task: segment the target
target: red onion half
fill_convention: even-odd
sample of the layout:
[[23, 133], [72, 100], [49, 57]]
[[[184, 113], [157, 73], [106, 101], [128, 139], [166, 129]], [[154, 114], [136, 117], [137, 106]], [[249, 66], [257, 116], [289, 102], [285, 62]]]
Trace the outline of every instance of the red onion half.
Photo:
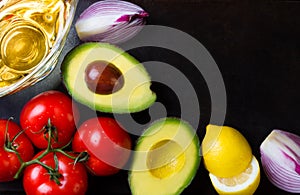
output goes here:
[[145, 23], [146, 16], [148, 18], [148, 13], [138, 6], [132, 3], [126, 1], [116, 0], [106, 0], [102, 1], [99, 1], [91, 5], [85, 10], [81, 14], [75, 24], [75, 28], [80, 40], [85, 41], [107, 42], [112, 44], [116, 44], [124, 42], [128, 40], [137, 34], [142, 28]]
[[261, 159], [262, 166], [270, 182], [279, 188], [285, 191], [295, 193], [300, 193], [300, 137], [294, 134], [285, 131], [279, 130], [273, 130], [263, 142], [260, 147]]

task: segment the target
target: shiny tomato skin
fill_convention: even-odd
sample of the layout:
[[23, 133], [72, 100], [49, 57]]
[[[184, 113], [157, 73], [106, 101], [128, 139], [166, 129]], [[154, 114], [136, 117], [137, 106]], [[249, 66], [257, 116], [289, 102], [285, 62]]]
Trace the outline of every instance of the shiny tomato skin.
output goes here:
[[58, 135], [58, 142], [53, 142], [52, 147], [55, 148], [61, 147], [69, 143], [73, 136], [76, 129], [76, 125], [79, 119], [79, 112], [77, 107], [70, 97], [59, 91], [52, 90], [50, 91], [43, 92], [34, 97], [25, 104], [21, 111], [20, 116], [20, 122], [21, 126], [25, 131], [27, 135], [36, 147], [40, 149], [45, 149], [48, 143], [44, 136], [43, 127], [47, 125], [49, 118], [51, 122], [51, 125], [55, 127], [57, 131]]
[[99, 176], [103, 176], [112, 175], [118, 173], [120, 169], [122, 169], [127, 162], [130, 156], [132, 143], [129, 134], [118, 123], [115, 119], [107, 117], [95, 117], [84, 122], [80, 126], [75, 134], [73, 139], [72, 146], [73, 151], [81, 152], [86, 151], [90, 156], [86, 164], [89, 171], [94, 175]]
[[[10, 142], [21, 130], [20, 126], [14, 122], [10, 120], [2, 119], [0, 119], [0, 182], [10, 181], [14, 180], [13, 176], [15, 175], [20, 167], [21, 164], [16, 154], [12, 152], [8, 152], [4, 150], [4, 144], [6, 128], [8, 128], [7, 132]], [[34, 148], [32, 144], [25, 134], [21, 133], [15, 140], [12, 144], [17, 147], [16, 149], [23, 161], [27, 161], [31, 160], [34, 154]]]
[[[88, 185], [88, 178], [85, 166], [81, 163], [76, 163], [74, 166], [74, 161], [70, 158], [58, 152], [56, 153], [58, 160], [58, 167], [59, 173], [63, 176], [59, 178], [60, 186], [53, 180], [51, 180], [49, 174], [45, 168], [38, 164], [34, 164], [30, 165], [25, 169], [23, 179], [23, 186], [25, 191], [27, 195], [83, 195], [86, 193]], [[47, 155], [41, 159], [41, 162], [55, 169], [54, 152], [47, 154]], [[40, 151], [34, 158], [40, 155], [44, 151]]]

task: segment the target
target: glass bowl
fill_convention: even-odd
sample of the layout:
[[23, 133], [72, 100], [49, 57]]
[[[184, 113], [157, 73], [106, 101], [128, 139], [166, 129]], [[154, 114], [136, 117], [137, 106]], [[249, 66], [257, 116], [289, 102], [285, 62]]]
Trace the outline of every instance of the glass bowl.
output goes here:
[[[0, 97], [15, 93], [34, 84], [48, 76], [55, 67], [61, 52], [64, 46], [75, 15], [76, 8], [79, 0], [46, 0], [42, 1], [38, 0], [5, 0], [0, 2]], [[16, 8], [19, 11], [15, 12]]]

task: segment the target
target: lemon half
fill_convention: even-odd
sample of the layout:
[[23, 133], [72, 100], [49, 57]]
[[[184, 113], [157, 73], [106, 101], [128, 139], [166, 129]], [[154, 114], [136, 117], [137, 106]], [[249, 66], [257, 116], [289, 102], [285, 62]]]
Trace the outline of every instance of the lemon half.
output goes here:
[[220, 194], [225, 194], [246, 195], [253, 195], [259, 185], [260, 181], [260, 169], [259, 164], [254, 155], [250, 164], [246, 170], [240, 174], [236, 176], [228, 178], [221, 178], [216, 176], [211, 173], [210, 172], [209, 176], [214, 187], [216, 191]]
[[228, 126], [224, 126], [208, 125], [206, 129], [206, 133], [204, 138], [202, 142], [202, 152], [205, 168], [211, 173], [216, 176], [221, 177], [232, 177], [241, 174], [249, 165], [251, 161], [252, 157], [252, 152], [251, 148], [249, 144], [243, 135], [237, 130]]

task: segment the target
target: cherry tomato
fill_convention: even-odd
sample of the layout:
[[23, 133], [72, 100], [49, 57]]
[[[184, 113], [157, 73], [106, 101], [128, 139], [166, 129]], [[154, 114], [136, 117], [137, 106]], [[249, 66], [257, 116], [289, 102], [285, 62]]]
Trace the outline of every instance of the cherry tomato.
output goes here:
[[[61, 147], [67, 144], [71, 140], [76, 128], [76, 125], [79, 119], [79, 114], [77, 106], [72, 101], [70, 97], [61, 92], [52, 90], [44, 92], [34, 97], [26, 103], [21, 111], [20, 118], [20, 122], [21, 126], [25, 131], [27, 135], [31, 140], [35, 146], [41, 149], [45, 149], [48, 143], [47, 138], [45, 132], [45, 127], [49, 126], [48, 124], [50, 120], [51, 125], [51, 129], [56, 129], [57, 141], [52, 143], [53, 148]], [[52, 133], [55, 135], [55, 132]]]
[[[51, 179], [50, 175], [46, 168], [45, 168], [39, 164], [33, 164], [28, 166], [24, 171], [23, 182], [23, 186], [26, 194], [31, 195], [84, 195], [87, 190], [88, 182], [88, 178], [85, 166], [81, 163], [76, 163], [74, 166], [74, 160], [68, 157], [61, 153], [57, 152], [55, 154], [57, 156], [58, 166], [58, 173], [62, 176], [58, 177], [59, 184], [57, 184], [55, 180]], [[50, 152], [40, 160], [40, 162], [54, 169], [56, 166], [53, 152]], [[40, 155], [42, 152], [41, 150], [34, 158]]]
[[115, 119], [106, 117], [95, 117], [84, 122], [78, 129], [74, 136], [72, 144], [73, 151], [81, 152], [86, 151], [90, 156], [86, 164], [89, 171], [93, 174], [99, 176], [111, 175], [117, 173], [125, 165], [129, 158], [131, 150], [131, 139], [129, 135], [118, 123]]
[[21, 132], [21, 128], [17, 124], [10, 120], [0, 119], [0, 180], [1, 182], [5, 181], [9, 181], [13, 180], [13, 176], [16, 174], [20, 167], [21, 163], [16, 154], [17, 153], [6, 151], [4, 148], [5, 144], [5, 140], [9, 140], [11, 143], [12, 147], [14, 147], [19, 154], [22, 160], [25, 161], [31, 160], [34, 154], [34, 149], [32, 144], [25, 134], [23, 132], [14, 139], [15, 136], [20, 132]]

